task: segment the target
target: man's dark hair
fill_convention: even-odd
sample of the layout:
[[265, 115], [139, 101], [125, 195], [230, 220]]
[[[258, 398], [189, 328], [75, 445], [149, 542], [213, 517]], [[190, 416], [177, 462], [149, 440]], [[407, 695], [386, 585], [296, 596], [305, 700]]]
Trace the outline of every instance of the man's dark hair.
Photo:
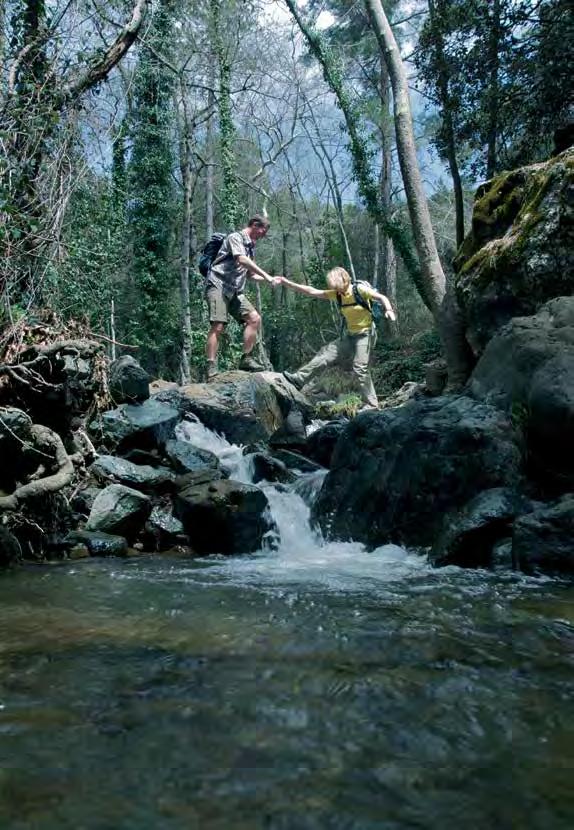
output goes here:
[[262, 215], [256, 214], [249, 219], [248, 224], [248, 228], [253, 226], [263, 228], [269, 228], [270, 224], [269, 220]]

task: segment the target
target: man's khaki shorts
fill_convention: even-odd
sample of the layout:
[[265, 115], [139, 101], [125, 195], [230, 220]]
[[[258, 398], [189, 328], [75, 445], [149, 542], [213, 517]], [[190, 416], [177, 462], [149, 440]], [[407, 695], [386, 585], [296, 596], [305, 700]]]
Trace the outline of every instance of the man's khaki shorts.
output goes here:
[[211, 285], [206, 292], [206, 299], [208, 306], [210, 323], [222, 323], [227, 324], [231, 316], [240, 323], [244, 324], [249, 316], [256, 309], [243, 294], [235, 294], [231, 297], [226, 297], [223, 293], [222, 289]]

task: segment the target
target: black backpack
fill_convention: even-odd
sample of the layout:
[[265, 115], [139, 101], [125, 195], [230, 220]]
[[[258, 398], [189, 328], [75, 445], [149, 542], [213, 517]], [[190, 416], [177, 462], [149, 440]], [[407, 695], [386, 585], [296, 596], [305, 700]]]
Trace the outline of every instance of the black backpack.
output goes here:
[[[368, 310], [371, 314], [375, 323], [377, 323], [382, 319], [383, 313], [380, 303], [376, 302], [374, 303], [363, 297], [360, 292], [357, 283], [353, 281], [352, 286], [354, 299], [356, 305], [359, 305]], [[342, 301], [340, 295], [337, 293], [337, 303], [340, 310], [342, 307]], [[363, 285], [373, 288], [368, 282], [361, 281]]]
[[212, 234], [202, 250], [199, 258], [198, 265], [199, 272], [203, 277], [207, 277], [213, 261], [214, 261], [226, 237], [226, 234], [217, 232]]

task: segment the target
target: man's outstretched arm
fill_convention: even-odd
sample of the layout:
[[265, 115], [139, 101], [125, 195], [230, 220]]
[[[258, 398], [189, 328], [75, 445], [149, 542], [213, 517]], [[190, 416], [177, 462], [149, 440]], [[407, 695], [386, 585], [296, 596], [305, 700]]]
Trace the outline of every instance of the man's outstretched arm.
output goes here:
[[248, 270], [250, 278], [257, 282], [265, 281], [272, 285], [276, 285], [280, 284], [280, 278], [276, 276], [274, 277], [268, 274], [265, 270], [261, 268], [250, 258], [245, 255], [239, 255], [235, 257], [235, 262]]

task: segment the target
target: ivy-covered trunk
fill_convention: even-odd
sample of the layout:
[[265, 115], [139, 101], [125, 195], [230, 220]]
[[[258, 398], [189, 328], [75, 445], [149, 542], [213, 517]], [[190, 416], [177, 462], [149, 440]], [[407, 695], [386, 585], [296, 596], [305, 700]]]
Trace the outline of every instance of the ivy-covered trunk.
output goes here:
[[173, 142], [173, 76], [158, 56], [169, 55], [173, 32], [174, 0], [160, 0], [148, 34], [150, 49], [142, 51], [136, 74], [132, 116], [133, 148], [129, 172], [129, 220], [132, 238], [134, 284], [136, 291], [135, 306], [132, 312], [132, 338], [140, 347], [139, 357], [151, 374], [160, 374], [167, 369], [173, 371], [177, 360], [177, 324], [168, 308], [173, 300], [177, 277], [170, 259], [174, 212], [173, 169], [174, 165]]

